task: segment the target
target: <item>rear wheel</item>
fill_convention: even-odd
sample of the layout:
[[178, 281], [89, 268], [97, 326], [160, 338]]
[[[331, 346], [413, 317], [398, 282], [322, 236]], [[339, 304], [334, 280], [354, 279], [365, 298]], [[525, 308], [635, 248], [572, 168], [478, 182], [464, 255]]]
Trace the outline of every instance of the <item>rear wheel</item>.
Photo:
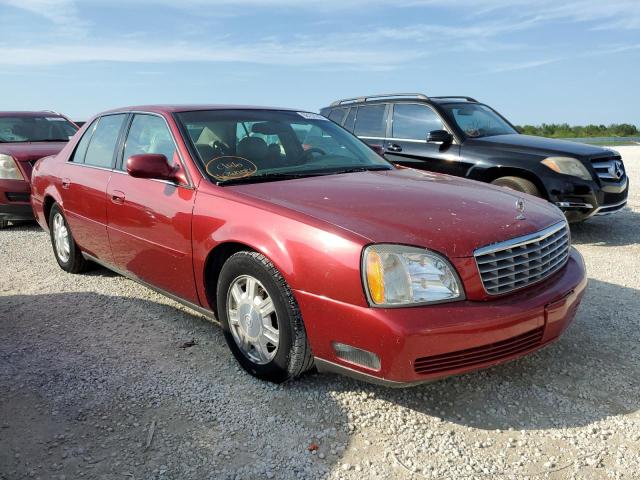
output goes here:
[[542, 197], [541, 193], [534, 183], [526, 179], [518, 177], [512, 176], [507, 176], [496, 179], [490, 183], [495, 185], [504, 187], [520, 192], [529, 194], [538, 197]]
[[53, 248], [54, 254], [58, 263], [62, 269], [70, 273], [80, 273], [86, 270], [88, 264], [74, 240], [70, 229], [59, 205], [54, 204], [51, 209], [49, 217], [49, 223], [50, 235]]
[[222, 267], [217, 289], [217, 300], [218, 314], [228, 346], [237, 360], [246, 371], [261, 379], [279, 383], [300, 375], [312, 366], [313, 360], [299, 309], [291, 290], [275, 266], [264, 256], [255, 252], [242, 251], [231, 256]]

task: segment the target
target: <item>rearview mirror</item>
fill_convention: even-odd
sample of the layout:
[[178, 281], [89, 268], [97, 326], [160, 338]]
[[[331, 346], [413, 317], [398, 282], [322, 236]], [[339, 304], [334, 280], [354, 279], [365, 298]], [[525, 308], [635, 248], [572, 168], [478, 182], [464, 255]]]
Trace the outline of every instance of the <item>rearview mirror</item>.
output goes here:
[[126, 162], [126, 166], [128, 174], [133, 177], [138, 178], [155, 179], [172, 181], [176, 180], [175, 172], [174, 168], [170, 165], [165, 155], [159, 154], [137, 154], [129, 157]]
[[429, 143], [445, 144], [449, 144], [453, 141], [453, 137], [450, 133], [445, 130], [435, 130], [428, 133], [426, 141]]

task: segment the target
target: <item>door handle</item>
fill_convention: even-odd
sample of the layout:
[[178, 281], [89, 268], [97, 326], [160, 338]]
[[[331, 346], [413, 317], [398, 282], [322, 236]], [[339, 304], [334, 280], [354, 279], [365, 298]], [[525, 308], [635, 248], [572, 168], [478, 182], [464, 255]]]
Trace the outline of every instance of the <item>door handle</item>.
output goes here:
[[71, 182], [69, 178], [63, 178], [61, 181], [61, 185], [63, 189], [68, 189], [70, 186]]
[[115, 190], [111, 193], [111, 201], [115, 204], [119, 204], [119, 205], [123, 204], [125, 200], [125, 196], [124, 192], [123, 192]]
[[391, 143], [387, 146], [387, 150], [393, 152], [400, 152], [402, 151], [402, 147], [400, 145]]

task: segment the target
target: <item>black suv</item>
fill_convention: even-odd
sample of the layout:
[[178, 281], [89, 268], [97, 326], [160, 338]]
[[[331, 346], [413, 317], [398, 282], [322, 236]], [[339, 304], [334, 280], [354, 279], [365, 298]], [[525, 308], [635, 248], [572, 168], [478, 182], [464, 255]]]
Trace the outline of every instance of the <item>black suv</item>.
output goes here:
[[321, 114], [352, 132], [394, 163], [409, 167], [456, 175], [499, 185], [547, 199], [562, 209], [570, 222], [582, 221], [594, 215], [610, 214], [621, 210], [627, 202], [628, 180], [620, 154], [612, 150], [583, 144], [520, 134], [512, 124], [493, 109], [469, 97], [431, 97], [421, 94], [386, 94], [339, 100], [320, 110]]

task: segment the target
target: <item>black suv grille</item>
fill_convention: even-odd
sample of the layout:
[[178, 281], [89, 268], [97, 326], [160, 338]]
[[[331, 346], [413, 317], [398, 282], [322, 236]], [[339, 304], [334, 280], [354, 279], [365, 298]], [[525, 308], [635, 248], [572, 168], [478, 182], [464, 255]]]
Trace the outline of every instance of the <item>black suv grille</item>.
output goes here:
[[599, 179], [604, 182], [620, 182], [626, 175], [622, 161], [620, 156], [612, 155], [611, 156], [591, 158], [591, 163]]

